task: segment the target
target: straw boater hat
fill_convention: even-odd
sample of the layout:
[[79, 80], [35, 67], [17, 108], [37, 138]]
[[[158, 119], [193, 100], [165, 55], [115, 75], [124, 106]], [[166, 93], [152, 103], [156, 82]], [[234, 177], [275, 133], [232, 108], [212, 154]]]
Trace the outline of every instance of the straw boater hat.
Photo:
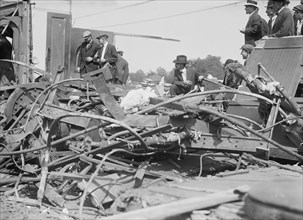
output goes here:
[[246, 6], [252, 6], [258, 8], [257, 1], [251, 0], [247, 0], [247, 2], [243, 5]]
[[176, 60], [173, 61], [173, 63], [182, 64], [188, 64], [187, 57], [184, 55], [178, 55], [176, 59]]

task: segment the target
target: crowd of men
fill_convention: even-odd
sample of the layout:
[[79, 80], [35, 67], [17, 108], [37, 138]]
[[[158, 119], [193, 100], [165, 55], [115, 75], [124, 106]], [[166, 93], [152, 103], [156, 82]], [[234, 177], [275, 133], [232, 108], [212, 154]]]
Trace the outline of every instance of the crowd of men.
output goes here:
[[303, 1], [301, 0], [301, 4], [298, 5], [293, 8], [294, 14], [288, 6], [290, 2], [289, 0], [269, 0], [266, 7], [266, 13], [270, 19], [266, 22], [259, 14], [259, 7], [256, 0], [246, 0], [248, 1], [244, 4], [245, 8], [246, 14], [249, 14], [249, 18], [245, 28], [241, 29], [240, 31], [245, 37], [245, 44], [250, 44], [255, 46], [255, 42], [262, 38], [279, 37], [291, 36], [296, 35], [303, 35], [303, 28], [302, 24], [303, 20]]
[[103, 68], [103, 75], [107, 83], [121, 84], [120, 85], [126, 84], [129, 74], [128, 62], [123, 58], [123, 51], [117, 51], [115, 46], [109, 43], [107, 34], [101, 34], [95, 38], [100, 42], [94, 42], [92, 34], [90, 31], [84, 31], [82, 36], [83, 38], [83, 42], [78, 49], [77, 71], [80, 73], [80, 77], [82, 77], [86, 74], [101, 68]]
[[[244, 36], [244, 44], [241, 48], [241, 54], [244, 61], [244, 66], [246, 65], [246, 61], [254, 49], [258, 40], [278, 37], [282, 37], [298, 35], [303, 35], [303, 0], [301, 0], [301, 4], [296, 6], [291, 10], [288, 6], [290, 2], [289, 0], [269, 0], [266, 7], [266, 13], [269, 18], [268, 22], [259, 15], [259, 7], [257, 1], [253, 0], [248, 0], [245, 4], [244, 3], [246, 14], [249, 14], [249, 18], [245, 28], [241, 29], [240, 31]], [[193, 84], [197, 83], [199, 79], [203, 78], [202, 76], [196, 77], [195, 82], [188, 81], [186, 78], [186, 65], [188, 62], [185, 55], [179, 55], [176, 60], [172, 61], [175, 63], [174, 76], [172, 84], [170, 87], [170, 94], [173, 96], [187, 93], [193, 88]], [[237, 89], [242, 81], [229, 72], [226, 72], [224, 77], [223, 84], [230, 87]], [[224, 67], [231, 63], [238, 63], [238, 61], [231, 59], [229, 59], [225, 62]]]

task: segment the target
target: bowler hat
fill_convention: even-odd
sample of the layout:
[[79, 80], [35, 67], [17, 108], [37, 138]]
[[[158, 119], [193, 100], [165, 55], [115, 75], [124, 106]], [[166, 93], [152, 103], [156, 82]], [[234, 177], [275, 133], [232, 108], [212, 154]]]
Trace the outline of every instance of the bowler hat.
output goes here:
[[266, 8], [273, 8], [273, 5], [272, 0], [268, 1]]
[[182, 64], [188, 64], [187, 57], [184, 55], [178, 55], [176, 59], [176, 60], [173, 61], [173, 63]]
[[252, 6], [258, 8], [257, 1], [251, 0], [247, 0], [247, 2], [243, 5], [246, 6]]
[[295, 6], [293, 9], [293, 11], [296, 11], [294, 12], [298, 11], [302, 13], [303, 13], [303, 4], [302, 4]]
[[84, 31], [83, 34], [82, 38], [83, 37], [84, 38], [92, 35], [90, 31]]
[[250, 44], [246, 44], [242, 46], [241, 49], [246, 51], [250, 54], [254, 48], [254, 46]]
[[107, 40], [108, 36], [107, 34], [102, 34], [96, 37], [98, 39], [102, 38], [106, 38]]

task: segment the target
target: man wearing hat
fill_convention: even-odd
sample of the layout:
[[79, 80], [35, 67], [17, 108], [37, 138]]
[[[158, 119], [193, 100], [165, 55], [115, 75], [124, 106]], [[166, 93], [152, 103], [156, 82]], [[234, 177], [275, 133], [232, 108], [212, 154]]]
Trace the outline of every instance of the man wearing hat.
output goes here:
[[247, 23], [245, 29], [240, 29], [240, 32], [244, 34], [245, 36], [245, 44], [251, 44], [255, 46], [255, 41], [256, 41], [262, 38], [261, 20], [262, 20], [260, 15], [258, 13], [258, 9], [257, 2], [253, 0], [246, 0], [248, 1], [244, 4], [245, 8], [246, 14], [249, 14], [249, 18]]
[[277, 17], [275, 21], [272, 29], [272, 33], [268, 36], [271, 37], [279, 37], [290, 36], [294, 35], [294, 22], [291, 10], [286, 6], [286, 0], [272, 0], [273, 5], [273, 9], [277, 15]]
[[188, 65], [187, 57], [184, 55], [178, 55], [176, 59], [172, 62], [175, 63], [174, 75], [173, 80], [170, 87], [170, 95], [174, 96], [177, 95], [184, 94], [188, 93], [191, 89], [193, 83], [191, 81], [187, 80], [186, 71], [184, 70], [186, 66], [187, 63]]
[[79, 47], [77, 50], [79, 51], [77, 62], [77, 72], [79, 72], [81, 77], [85, 74], [87, 73], [98, 69], [98, 63], [95, 62], [94, 59], [95, 54], [98, 52], [99, 48], [99, 44], [92, 39], [92, 35], [90, 31], [84, 31], [82, 36], [83, 38], [83, 42]]
[[128, 62], [121, 56], [123, 56], [123, 52], [124, 51], [120, 50], [116, 52], [118, 53], [118, 59], [116, 63], [116, 71], [114, 77], [113, 75], [114, 83], [117, 84], [126, 84], [127, 80], [129, 76], [129, 71]]
[[233, 63], [238, 63], [238, 61], [236, 60], [231, 59], [227, 59], [223, 66], [224, 71], [225, 73], [223, 81], [223, 84], [232, 88], [238, 89], [238, 88], [241, 84], [242, 83], [242, 79], [238, 78], [235, 74], [231, 73], [228, 70], [227, 72], [225, 68], [228, 64]]
[[244, 66], [246, 66], [246, 64], [247, 60], [251, 53], [254, 49], [254, 47], [253, 46], [249, 44], [246, 44], [242, 46], [241, 49], [241, 53], [242, 57], [244, 60]]
[[296, 22], [295, 21], [294, 27], [295, 31], [295, 35], [303, 35], [303, 4], [299, 4], [301, 5], [298, 5], [293, 8], [294, 14], [294, 18]]
[[108, 67], [110, 70], [112, 76], [107, 75], [105, 78], [108, 81], [110, 81], [113, 75], [115, 74], [116, 62], [118, 59], [117, 51], [114, 45], [110, 44], [108, 41], [108, 35], [106, 34], [102, 34], [97, 37], [97, 38], [99, 41], [101, 46], [96, 57], [96, 62], [98, 62], [101, 68], [105, 67], [106, 68]]
[[268, 1], [266, 8], [266, 13], [269, 18], [268, 25], [269, 30], [268, 34], [269, 36], [272, 32], [272, 28], [276, 18], [276, 15], [273, 9], [273, 5], [272, 0]]

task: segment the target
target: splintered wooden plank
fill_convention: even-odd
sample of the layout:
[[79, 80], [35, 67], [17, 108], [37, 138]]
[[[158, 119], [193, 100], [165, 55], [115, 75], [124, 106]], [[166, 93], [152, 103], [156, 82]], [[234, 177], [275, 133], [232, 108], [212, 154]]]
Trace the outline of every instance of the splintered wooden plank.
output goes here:
[[[115, 200], [115, 199], [121, 190], [125, 190], [128, 186], [126, 185], [131, 185], [133, 177], [132, 175], [125, 175], [111, 174], [109, 175], [103, 176], [104, 180], [98, 179], [94, 179], [92, 183], [89, 186], [88, 192], [92, 195], [94, 202], [98, 204], [96, 205], [101, 205], [104, 203]], [[88, 185], [86, 181], [82, 180], [83, 181], [78, 183], [78, 187], [83, 190], [88, 186], [86, 185]]]
[[123, 120], [125, 117], [125, 113], [121, 107], [120, 107], [111, 93], [104, 79], [103, 75], [100, 76], [95, 78], [90, 78], [90, 82], [94, 85], [100, 97], [107, 109], [115, 119], [119, 120]]
[[139, 165], [141, 166], [139, 166], [137, 171], [134, 177], [135, 181], [134, 186], [134, 188], [137, 188], [141, 186], [143, 181], [143, 178], [147, 168], [148, 168], [148, 165], [149, 161], [144, 161], [144, 162]]

